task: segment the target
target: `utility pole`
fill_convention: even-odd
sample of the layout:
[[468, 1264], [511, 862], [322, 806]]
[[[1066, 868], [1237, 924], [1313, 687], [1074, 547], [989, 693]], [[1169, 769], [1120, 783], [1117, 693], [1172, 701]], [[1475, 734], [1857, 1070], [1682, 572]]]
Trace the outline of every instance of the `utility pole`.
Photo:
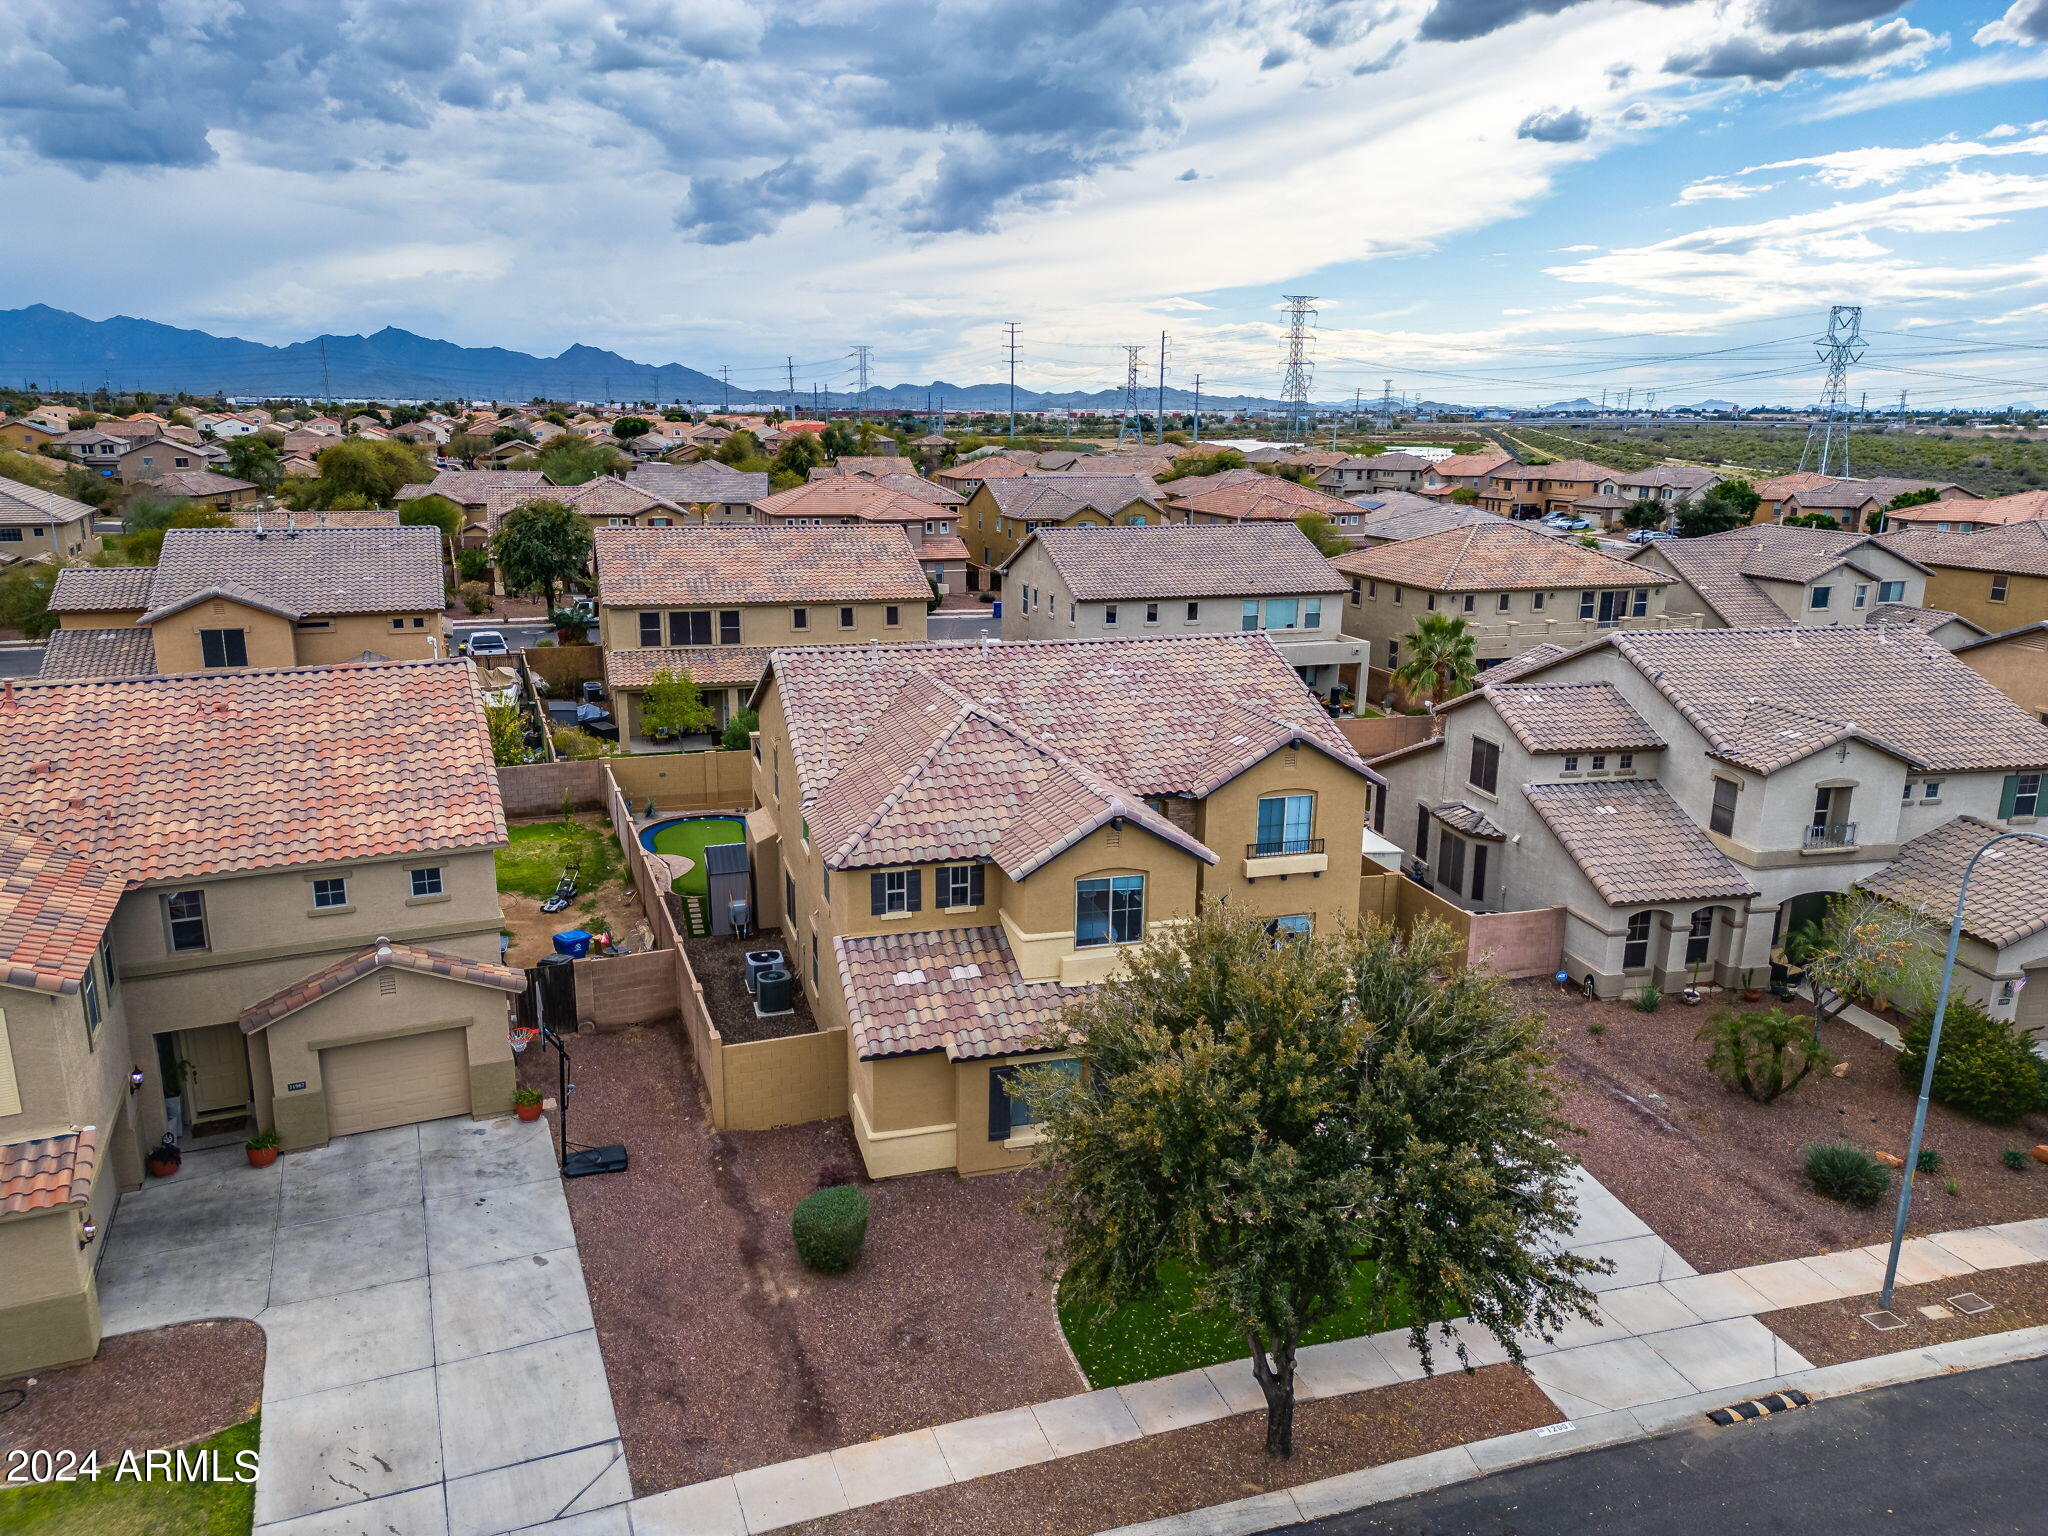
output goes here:
[[326, 341], [324, 334], [319, 340], [319, 347], [321, 363], [323, 384], [323, 397], [328, 400], [333, 399], [328, 363]]
[[857, 376], [857, 392], [856, 411], [857, 419], [864, 418], [868, 405], [870, 346], [857, 344], [853, 347]]
[[1900, 417], [1904, 418], [1907, 413], [1908, 390], [1902, 389], [1899, 395], [1897, 410]]
[[1308, 355], [1314, 316], [1318, 313], [1313, 307], [1316, 295], [1282, 295], [1288, 309], [1287, 349], [1281, 393], [1288, 410], [1288, 437], [1291, 441], [1306, 430], [1309, 416], [1309, 394], [1313, 364]]
[[1810, 427], [1798, 468], [1803, 473], [1811, 467], [1824, 476], [1850, 477], [1846, 379], [1849, 367], [1861, 359], [1866, 345], [1861, 333], [1861, 306], [1839, 305], [1831, 306], [1826, 339], [1816, 344], [1817, 355], [1827, 368], [1819, 419]]
[[1193, 426], [1192, 441], [1198, 445], [1201, 441], [1201, 376], [1198, 372], [1193, 378]]
[[786, 376], [791, 416], [795, 417], [798, 413], [800, 408], [794, 378], [793, 356], [786, 355]]
[[1139, 398], [1141, 346], [1136, 345], [1124, 345], [1127, 356], [1127, 364], [1123, 407], [1116, 444], [1121, 447], [1128, 436], [1142, 445], [1143, 439]]
[[1165, 395], [1169, 338], [1167, 332], [1162, 331], [1160, 337], [1157, 389], [1156, 435], [1158, 443], [1163, 446], [1165, 434]]
[[1006, 324], [1006, 341], [1005, 346], [1008, 362], [1008, 439], [1014, 441], [1016, 437], [1016, 369], [1018, 350], [1017, 336], [1018, 325], [1013, 322]]
[[1353, 429], [1354, 433], [1362, 432], [1362, 386], [1354, 386], [1354, 406]]
[[1859, 399], [1858, 419], [1859, 423], [1868, 421], [1868, 394], [1867, 390], [1861, 392]]
[[721, 413], [729, 413], [730, 407], [730, 395], [729, 366], [721, 364], [722, 398]]

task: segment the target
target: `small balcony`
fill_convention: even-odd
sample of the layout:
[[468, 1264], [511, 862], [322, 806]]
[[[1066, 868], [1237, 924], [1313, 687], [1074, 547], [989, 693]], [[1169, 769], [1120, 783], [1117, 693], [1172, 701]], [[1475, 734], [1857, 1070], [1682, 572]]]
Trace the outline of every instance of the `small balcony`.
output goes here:
[[1324, 838], [1290, 838], [1249, 843], [1246, 847], [1244, 876], [1252, 880], [1276, 876], [1284, 878], [1296, 874], [1320, 874], [1329, 868]]
[[1325, 852], [1325, 840], [1320, 838], [1296, 838], [1249, 843], [1246, 849], [1246, 858], [1259, 858]]
[[1823, 851], [1849, 849], [1857, 846], [1857, 822], [1809, 824], [1804, 830], [1802, 851]]

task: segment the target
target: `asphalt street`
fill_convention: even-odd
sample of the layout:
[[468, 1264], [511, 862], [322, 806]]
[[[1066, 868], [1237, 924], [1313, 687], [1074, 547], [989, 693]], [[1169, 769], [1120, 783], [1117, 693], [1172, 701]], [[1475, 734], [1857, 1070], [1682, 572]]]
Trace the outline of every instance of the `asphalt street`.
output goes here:
[[2048, 1360], [2032, 1360], [1821, 1401], [1811, 1407], [1724, 1429], [1707, 1425], [1658, 1439], [1604, 1448], [1283, 1530], [1289, 1536], [1725, 1536], [1729, 1533], [1783, 1533], [1787, 1536], [2037, 1536], [2048, 1531]]

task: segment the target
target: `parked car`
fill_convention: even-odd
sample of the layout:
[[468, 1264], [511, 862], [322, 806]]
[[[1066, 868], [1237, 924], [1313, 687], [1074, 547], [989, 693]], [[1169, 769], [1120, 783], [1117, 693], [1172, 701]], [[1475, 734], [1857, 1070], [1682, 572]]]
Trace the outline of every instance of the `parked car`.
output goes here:
[[510, 655], [510, 648], [501, 632], [494, 630], [477, 630], [472, 632], [462, 648], [462, 653], [472, 657]]
[[1542, 520], [1542, 525], [1558, 532], [1579, 532], [1589, 530], [1593, 525], [1589, 519], [1569, 516], [1562, 514], [1553, 514]]
[[1647, 545], [1655, 542], [1675, 540], [1677, 535], [1668, 531], [1653, 529], [1637, 529], [1628, 533], [1627, 542], [1636, 545]]

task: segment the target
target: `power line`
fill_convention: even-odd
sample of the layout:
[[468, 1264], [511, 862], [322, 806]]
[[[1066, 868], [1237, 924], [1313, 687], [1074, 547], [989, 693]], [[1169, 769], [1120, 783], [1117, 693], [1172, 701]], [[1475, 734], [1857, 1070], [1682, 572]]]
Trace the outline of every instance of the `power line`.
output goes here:
[[853, 349], [857, 374], [857, 397], [856, 412], [864, 414], [868, 407], [867, 397], [869, 386], [869, 363], [871, 346], [858, 344]]
[[1162, 331], [1160, 335], [1157, 389], [1156, 433], [1159, 444], [1164, 447], [1166, 426], [1165, 417], [1165, 399], [1169, 337], [1167, 332]]
[[1308, 354], [1312, 319], [1317, 313], [1313, 307], [1315, 295], [1283, 295], [1288, 308], [1287, 353], [1280, 396], [1288, 409], [1288, 438], [1293, 441], [1305, 430], [1309, 415], [1309, 393], [1313, 366]]

